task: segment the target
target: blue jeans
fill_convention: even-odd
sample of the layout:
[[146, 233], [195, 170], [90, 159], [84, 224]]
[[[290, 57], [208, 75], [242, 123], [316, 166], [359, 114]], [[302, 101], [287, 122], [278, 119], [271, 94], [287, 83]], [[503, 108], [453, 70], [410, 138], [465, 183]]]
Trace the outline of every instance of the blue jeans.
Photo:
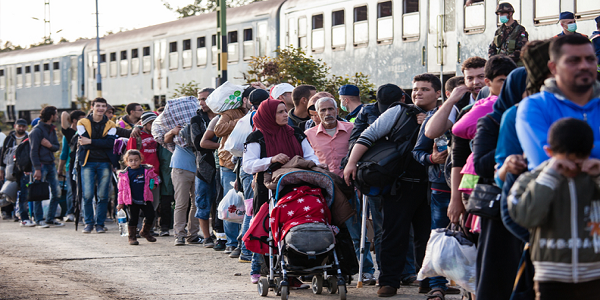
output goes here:
[[[358, 201], [357, 202], [356, 206], [357, 210], [357, 214], [353, 217], [347, 220], [345, 224], [348, 229], [354, 244], [355, 251], [358, 259], [360, 259], [360, 251], [361, 225], [362, 207]], [[371, 254], [369, 250], [370, 248], [370, 243], [365, 236], [365, 250], [363, 258], [363, 273], [368, 273], [372, 274], [375, 272]], [[356, 201], [356, 197], [351, 201]]]
[[[104, 226], [107, 212], [109, 188], [111, 168], [111, 163], [107, 162], [87, 162], [85, 166], [81, 167], [81, 175], [83, 198], [83, 207], [84, 221], [86, 225], [93, 225]], [[94, 194], [96, 190], [97, 185], [97, 205], [94, 206]], [[94, 215], [94, 207], [96, 208]]]
[[[41, 181], [49, 183], [50, 188], [52, 196], [50, 201], [46, 218], [46, 222], [50, 222], [54, 220], [57, 208], [59, 203], [60, 197], [60, 193], [59, 184], [57, 176], [57, 172], [56, 167], [54, 163], [50, 164], [41, 164]], [[35, 168], [33, 168], [33, 169], [35, 173]]]
[[66, 198], [67, 210], [65, 214], [65, 216], [69, 214], [73, 214], [74, 213], [73, 200], [73, 188], [71, 182], [72, 181], [70, 177], [73, 175], [71, 174], [67, 174], [65, 179], [66, 183], [66, 191], [67, 193]]
[[20, 190], [18, 204], [21, 221], [29, 220], [29, 203], [33, 204], [33, 215], [36, 222], [43, 220], [43, 210], [42, 206], [41, 201], [37, 201], [31, 202], [26, 201], [28, 193], [26, 184], [30, 182], [30, 177], [27, 175], [22, 175], [20, 182]]
[[[435, 190], [432, 190], [431, 197], [431, 229], [445, 228], [449, 225], [450, 221], [447, 215], [447, 211], [451, 196], [450, 193], [443, 192]], [[432, 277], [429, 282], [430, 288], [441, 288], [445, 290], [447, 289], [446, 283], [448, 283], [445, 277], [440, 276], [436, 277]]]
[[[225, 246], [238, 247], [238, 242], [237, 238], [240, 232], [241, 224], [227, 221], [223, 221], [224, 230], [227, 237], [227, 242]], [[235, 182], [236, 178], [236, 174], [232, 170], [225, 167], [221, 167], [221, 181], [223, 188], [223, 195], [225, 195], [233, 188], [230, 182]]]
[[197, 177], [195, 179], [195, 202], [197, 210], [195, 217], [202, 220], [209, 220], [211, 208], [212, 205], [215, 201], [216, 183], [214, 179], [210, 184], [201, 179]]
[[[244, 192], [244, 199], [253, 199], [254, 195], [252, 188], [252, 184], [253, 176], [244, 172], [243, 170], [240, 170], [240, 174], [241, 184], [243, 188]], [[253, 253], [246, 249], [244, 242], [241, 240], [246, 233], [250, 225], [252, 217], [245, 215], [244, 218], [240, 233], [238, 236], [238, 244], [241, 244], [241, 250], [243, 255], [250, 255]]]

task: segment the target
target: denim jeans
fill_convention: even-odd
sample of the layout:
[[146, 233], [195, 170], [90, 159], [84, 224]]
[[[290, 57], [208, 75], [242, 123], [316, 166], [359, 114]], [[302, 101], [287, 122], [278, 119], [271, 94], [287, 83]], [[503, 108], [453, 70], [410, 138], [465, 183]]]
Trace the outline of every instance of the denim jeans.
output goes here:
[[[224, 230], [227, 237], [227, 242], [225, 246], [238, 247], [238, 242], [237, 238], [240, 232], [241, 224], [227, 221], [223, 221]], [[236, 181], [236, 174], [230, 169], [221, 166], [221, 181], [223, 188], [223, 195], [225, 196], [233, 188], [230, 183]]]
[[[46, 218], [47, 222], [53, 221], [55, 217], [60, 198], [60, 193], [59, 184], [57, 176], [57, 172], [56, 167], [54, 163], [50, 164], [41, 164], [41, 181], [49, 183], [51, 191], [51, 197]], [[35, 168], [33, 168], [33, 169], [35, 173]]]
[[[87, 162], [85, 166], [81, 167], [81, 176], [83, 197], [83, 207], [84, 221], [86, 225], [93, 225], [104, 226], [107, 212], [109, 188], [111, 168], [111, 162]], [[94, 205], [94, 196], [97, 197], [97, 205]], [[94, 195], [97, 187], [97, 193]]]
[[43, 210], [42, 206], [41, 201], [37, 201], [31, 202], [26, 201], [28, 195], [27, 191], [28, 193], [26, 184], [30, 182], [30, 177], [27, 175], [22, 175], [20, 181], [20, 190], [18, 204], [21, 221], [29, 220], [29, 203], [33, 204], [33, 215], [36, 222], [43, 220]]
[[73, 214], [74, 212], [74, 208], [73, 204], [74, 200], [73, 187], [75, 185], [74, 181], [72, 184], [72, 174], [67, 174], [65, 179], [66, 183], [66, 189], [67, 193], [66, 198], [67, 210], [65, 214], [65, 216], [69, 214]]
[[[360, 259], [360, 247], [362, 212], [362, 206], [359, 201], [356, 201], [357, 197], [351, 200], [356, 202], [357, 214], [349, 219], [345, 223], [346, 227], [347, 227], [353, 241], [354, 246], [357, 259]], [[374, 267], [372, 257], [370, 251], [370, 243], [365, 236], [365, 250], [363, 257], [363, 273], [367, 273], [374, 274]]]
[[[431, 197], [431, 229], [445, 228], [449, 225], [450, 221], [447, 215], [447, 211], [451, 196], [450, 193], [443, 192], [435, 190], [432, 190]], [[446, 278], [441, 276], [431, 277], [429, 282], [430, 288], [441, 288], [445, 290], [447, 289], [447, 282]]]
[[215, 180], [210, 184], [201, 179], [197, 177], [195, 179], [195, 195], [196, 213], [195, 217], [202, 220], [209, 220], [211, 207], [215, 201], [215, 197], [216, 187]]
[[[244, 199], [252, 199], [254, 196], [252, 185], [253, 175], [245, 173], [243, 170], [240, 170], [240, 177], [244, 195]], [[243, 255], [250, 255], [253, 253], [246, 249], [244, 242], [241, 240], [246, 233], [249, 227], [252, 217], [245, 214], [240, 233], [238, 236], [238, 244], [241, 244], [241, 250]]]

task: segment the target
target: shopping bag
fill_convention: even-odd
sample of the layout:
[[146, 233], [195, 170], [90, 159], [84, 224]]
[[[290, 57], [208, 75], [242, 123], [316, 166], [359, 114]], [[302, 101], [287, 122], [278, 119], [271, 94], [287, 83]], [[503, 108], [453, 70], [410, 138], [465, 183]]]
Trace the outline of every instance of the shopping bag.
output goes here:
[[50, 199], [49, 182], [35, 181], [34, 182], [30, 182], [27, 186], [27, 194], [28, 198], [27, 201], [41, 201], [45, 200]]
[[475, 245], [465, 237], [461, 231], [447, 228], [432, 230], [427, 246], [423, 265], [418, 275], [418, 281], [428, 277], [444, 276], [450, 280], [454, 280], [456, 284], [468, 291], [474, 293], [476, 288], [476, 263], [477, 251]]
[[218, 218], [224, 221], [239, 223], [241, 224], [243, 221], [245, 213], [245, 207], [242, 193], [236, 192], [235, 189], [230, 189], [229, 191], [221, 201], [218, 207]]
[[242, 104], [242, 94], [244, 90], [244, 87], [231, 83], [227, 81], [220, 86], [211, 93], [206, 100], [206, 104], [212, 111], [216, 113], [220, 113], [229, 110], [239, 108]]
[[228, 138], [224, 145], [223, 150], [229, 151], [233, 156], [239, 157], [243, 157], [244, 147], [247, 138], [252, 132], [252, 128], [250, 119], [253, 113], [248, 113], [238, 121]]

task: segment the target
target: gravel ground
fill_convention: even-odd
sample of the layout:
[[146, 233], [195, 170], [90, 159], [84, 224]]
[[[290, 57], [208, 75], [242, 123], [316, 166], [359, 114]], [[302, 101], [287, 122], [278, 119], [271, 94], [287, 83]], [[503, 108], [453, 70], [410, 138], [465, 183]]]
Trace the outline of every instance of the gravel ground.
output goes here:
[[[108, 232], [104, 234], [83, 234], [74, 230], [74, 223], [69, 223], [64, 227], [43, 229], [20, 227], [18, 223], [3, 219], [0, 224], [0, 299], [245, 299], [266, 299], [258, 295], [256, 285], [251, 284], [249, 278], [250, 264], [240, 263], [224, 254], [198, 245], [173, 246], [174, 237], [157, 237], [157, 243], [150, 243], [141, 238], [139, 246], [129, 246], [126, 237], [119, 236], [116, 223], [107, 223]], [[348, 288], [348, 299], [372, 299], [376, 297], [377, 286], [366, 286], [358, 290], [354, 282]], [[314, 295], [311, 290], [295, 290], [290, 292], [290, 299], [339, 299], [338, 295]], [[425, 295], [419, 295], [417, 287], [401, 287], [395, 299], [426, 299]], [[273, 292], [269, 292], [268, 299], [278, 299]], [[460, 299], [460, 296], [447, 296], [446, 299]]]

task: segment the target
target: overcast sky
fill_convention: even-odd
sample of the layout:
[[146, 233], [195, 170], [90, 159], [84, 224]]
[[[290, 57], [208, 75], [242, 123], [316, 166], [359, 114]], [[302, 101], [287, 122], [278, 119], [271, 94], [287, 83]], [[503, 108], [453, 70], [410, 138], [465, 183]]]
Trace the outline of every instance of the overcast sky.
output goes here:
[[[117, 32], [121, 29], [127, 29], [140, 28], [177, 19], [177, 14], [167, 9], [160, 0], [98, 0], [99, 10], [100, 36], [109, 31]], [[6, 41], [10, 41], [14, 44], [25, 46], [42, 41], [44, 36], [44, 0], [0, 0], [0, 38], [2, 46]], [[52, 32], [51, 37], [57, 43], [63, 36], [71, 42], [80, 37], [95, 38], [96, 34], [95, 21], [95, 0], [50, 0], [50, 24]], [[190, 4], [194, 0], [167, 0], [175, 7]], [[31, 18], [38, 17], [39, 21]]]

